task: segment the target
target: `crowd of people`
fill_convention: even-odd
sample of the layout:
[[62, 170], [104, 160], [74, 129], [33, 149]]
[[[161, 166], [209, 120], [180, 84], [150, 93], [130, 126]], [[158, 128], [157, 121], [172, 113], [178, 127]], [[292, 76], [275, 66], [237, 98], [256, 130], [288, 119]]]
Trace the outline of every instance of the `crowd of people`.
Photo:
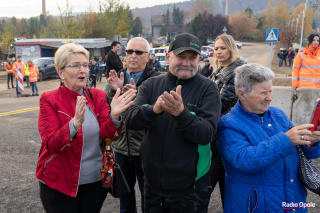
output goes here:
[[[37, 84], [39, 77], [38, 78], [39, 73], [38, 66], [34, 65], [31, 59], [25, 64], [22, 62], [22, 57], [23, 56], [19, 55], [18, 54], [17, 59], [18, 60], [13, 63], [11, 59], [8, 59], [6, 65], [5, 63], [5, 67], [7, 75], [7, 85], [8, 89], [15, 88], [16, 88], [16, 94], [18, 98], [22, 94], [20, 93], [24, 91], [24, 87], [23, 83], [25, 78], [25, 80], [27, 84], [27, 88], [32, 87], [32, 96], [39, 96]], [[14, 86], [13, 79], [15, 75], [16, 82], [16, 86]], [[11, 82], [11, 88], [10, 85], [10, 80]]]
[[[313, 133], [309, 129], [314, 125], [306, 124], [296, 126], [288, 119], [282, 110], [270, 106], [272, 99], [272, 81], [274, 74], [272, 70], [259, 64], [247, 63], [239, 54], [232, 36], [224, 34], [217, 37], [214, 43], [215, 60], [213, 66], [206, 60], [204, 68], [199, 69], [201, 58], [201, 41], [195, 36], [188, 33], [178, 34], [171, 42], [165, 59], [169, 65], [167, 74], [161, 74], [155, 57], [149, 53], [150, 45], [146, 39], [139, 37], [132, 38], [127, 44], [125, 60], [117, 55], [121, 43], [114, 41], [104, 63], [101, 56], [97, 62], [92, 57], [89, 62], [89, 53], [83, 46], [71, 43], [62, 46], [56, 51], [55, 64], [59, 76], [63, 81], [62, 87], [42, 93], [40, 100], [40, 109], [38, 125], [42, 142], [37, 165], [36, 176], [39, 181], [41, 201], [46, 212], [100, 212], [103, 203], [109, 191], [102, 186], [101, 174], [102, 144], [106, 138], [111, 138], [115, 159], [121, 169], [130, 189], [130, 194], [120, 197], [119, 211], [125, 213], [137, 213], [135, 186], [137, 181], [140, 192], [142, 213], [207, 213], [211, 195], [215, 187], [219, 183], [221, 202], [226, 213], [241, 212], [284, 212], [283, 203], [292, 203], [306, 202], [307, 192], [298, 177], [299, 157], [298, 144], [302, 147], [307, 158], [314, 159], [320, 157], [320, 125]], [[296, 56], [293, 63], [293, 73], [306, 72], [312, 65], [314, 59], [319, 57], [319, 35], [312, 35], [308, 37], [309, 45]], [[34, 94], [38, 94], [36, 83], [37, 67], [28, 61], [29, 78]], [[86, 87], [88, 76], [92, 76], [93, 88], [100, 81], [103, 70], [106, 70], [107, 79], [104, 90]], [[297, 77], [293, 76], [293, 88], [304, 87], [308, 77], [302, 78], [300, 73]], [[20, 63], [11, 65], [12, 69], [24, 71]], [[306, 212], [307, 209], [297, 208], [295, 212]]]

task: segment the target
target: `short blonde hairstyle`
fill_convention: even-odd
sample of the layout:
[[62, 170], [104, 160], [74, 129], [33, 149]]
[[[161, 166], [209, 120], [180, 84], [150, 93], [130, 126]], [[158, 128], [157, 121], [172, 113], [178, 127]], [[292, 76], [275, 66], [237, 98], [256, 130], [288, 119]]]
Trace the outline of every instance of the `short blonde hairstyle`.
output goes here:
[[[224, 34], [220, 34], [215, 40], [215, 44], [217, 40], [221, 39], [223, 43], [224, 43], [226, 47], [230, 52], [230, 56], [228, 60], [227, 61], [228, 64], [230, 64], [239, 59], [240, 58], [238, 52], [237, 47], [235, 43], [235, 41], [231, 35]], [[215, 59], [215, 65], [217, 69], [219, 66], [219, 62], [216, 56]]]
[[71, 54], [77, 54], [75, 55], [83, 54], [89, 62], [89, 52], [82, 46], [77, 44], [71, 43], [69, 43], [62, 46], [56, 51], [55, 58], [55, 66], [56, 70], [60, 70], [64, 69], [67, 64], [68, 59]]

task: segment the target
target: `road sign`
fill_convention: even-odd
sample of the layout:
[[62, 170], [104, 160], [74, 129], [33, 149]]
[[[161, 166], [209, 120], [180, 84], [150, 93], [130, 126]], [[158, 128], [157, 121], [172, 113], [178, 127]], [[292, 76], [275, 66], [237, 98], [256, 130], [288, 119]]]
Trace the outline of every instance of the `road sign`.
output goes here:
[[266, 42], [277, 42], [278, 40], [278, 28], [273, 28], [275, 29], [267, 29], [266, 32]]

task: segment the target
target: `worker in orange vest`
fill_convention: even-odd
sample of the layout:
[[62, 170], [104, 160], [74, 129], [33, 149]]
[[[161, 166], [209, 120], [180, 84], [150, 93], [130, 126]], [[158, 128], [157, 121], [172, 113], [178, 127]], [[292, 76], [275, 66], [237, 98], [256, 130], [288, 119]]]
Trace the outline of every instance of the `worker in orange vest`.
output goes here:
[[9, 59], [8, 59], [6, 64], [5, 65], [6, 72], [8, 76], [7, 83], [8, 89], [11, 89], [9, 85], [9, 82], [11, 78], [11, 82], [12, 88], [15, 88], [13, 84], [13, 72], [12, 61]]
[[308, 38], [308, 45], [296, 55], [293, 65], [292, 78], [292, 84], [294, 92], [294, 96], [296, 93], [296, 89], [301, 87], [314, 88], [320, 88], [320, 48], [319, 50], [320, 36], [317, 34], [311, 34]]
[[[32, 88], [32, 92], [33, 92], [32, 96], [39, 96], [38, 91], [37, 83], [38, 79], [39, 71], [38, 66], [34, 65], [31, 59], [27, 62], [27, 66], [29, 71], [29, 80]], [[36, 94], [35, 92], [36, 90]]]
[[22, 57], [23, 56], [19, 55], [17, 56], [17, 60], [13, 65], [13, 71], [15, 72], [16, 84], [16, 90], [17, 96], [18, 98], [23, 90], [24, 92], [23, 82], [24, 74], [24, 63], [21, 61]]

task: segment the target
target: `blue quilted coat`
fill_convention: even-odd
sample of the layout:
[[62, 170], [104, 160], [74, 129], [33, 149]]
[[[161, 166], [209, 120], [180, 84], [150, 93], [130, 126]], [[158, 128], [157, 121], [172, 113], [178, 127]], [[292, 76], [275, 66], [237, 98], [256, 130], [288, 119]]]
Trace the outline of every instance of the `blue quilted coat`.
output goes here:
[[[307, 191], [301, 183], [298, 177], [299, 155], [297, 147], [293, 145], [289, 139], [284, 133], [288, 131], [288, 127], [293, 125], [282, 110], [271, 106], [261, 119], [259, 115], [250, 113], [242, 108], [241, 104], [238, 101], [234, 108], [226, 115], [221, 118], [218, 128], [218, 150], [222, 158], [226, 173], [225, 194], [225, 202], [224, 207], [225, 213], [245, 213], [249, 212], [266, 213], [293, 212], [307, 212], [307, 209], [296, 208], [295, 210], [289, 209], [283, 209], [283, 202], [292, 203], [306, 202]], [[303, 147], [307, 158], [312, 159], [319, 157], [320, 153], [320, 147], [318, 142], [311, 148]]]

